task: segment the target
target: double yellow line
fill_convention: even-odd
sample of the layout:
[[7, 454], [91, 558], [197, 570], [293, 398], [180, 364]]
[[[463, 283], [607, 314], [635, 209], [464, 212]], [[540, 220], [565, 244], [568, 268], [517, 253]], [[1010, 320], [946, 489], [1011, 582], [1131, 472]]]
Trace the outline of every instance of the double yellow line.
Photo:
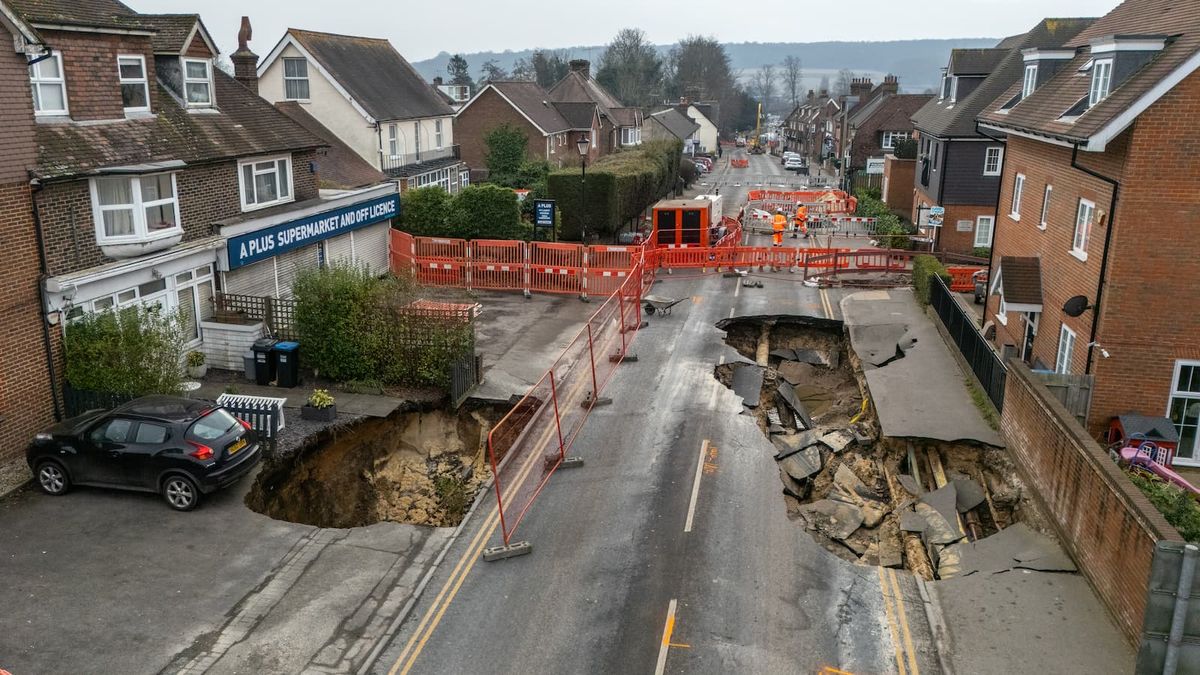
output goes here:
[[900, 675], [919, 675], [919, 671], [902, 595], [895, 571], [889, 568], [877, 567], [879, 579], [897, 665]]
[[834, 312], [831, 302], [827, 293], [827, 289], [822, 286], [819, 290], [819, 294], [823, 310], [827, 318], [832, 320], [836, 318]]

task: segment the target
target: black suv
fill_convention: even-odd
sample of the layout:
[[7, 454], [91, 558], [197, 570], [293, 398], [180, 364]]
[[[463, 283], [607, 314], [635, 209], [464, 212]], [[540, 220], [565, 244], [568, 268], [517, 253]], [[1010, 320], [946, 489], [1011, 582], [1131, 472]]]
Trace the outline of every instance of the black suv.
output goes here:
[[232, 416], [227, 410], [205, 402], [166, 396], [148, 396], [133, 401], [110, 411], [91, 411], [58, 424], [37, 435], [25, 454], [42, 490], [51, 495], [63, 495], [72, 484], [119, 488], [160, 493], [171, 507], [182, 512], [196, 508], [201, 496], [233, 483], [253, 469], [262, 458], [256, 434], [247, 423]]

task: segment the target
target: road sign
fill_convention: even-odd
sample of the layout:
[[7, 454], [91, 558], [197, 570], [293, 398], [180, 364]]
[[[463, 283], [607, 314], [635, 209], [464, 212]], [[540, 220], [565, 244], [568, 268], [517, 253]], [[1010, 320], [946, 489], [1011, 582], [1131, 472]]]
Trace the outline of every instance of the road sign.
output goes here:
[[554, 200], [542, 199], [534, 200], [534, 212], [535, 216], [534, 221], [535, 226], [540, 227], [553, 227], [555, 223], [555, 217], [556, 203]]
[[930, 206], [927, 222], [927, 225], [934, 227], [938, 227], [942, 226], [944, 218], [945, 210], [943, 206]]

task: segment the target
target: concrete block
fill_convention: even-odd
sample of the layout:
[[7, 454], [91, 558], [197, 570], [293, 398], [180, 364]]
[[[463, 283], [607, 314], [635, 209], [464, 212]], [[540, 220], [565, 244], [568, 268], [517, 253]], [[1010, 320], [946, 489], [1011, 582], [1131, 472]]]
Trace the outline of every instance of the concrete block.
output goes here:
[[519, 556], [526, 555], [532, 552], [532, 546], [528, 541], [523, 541], [504, 546], [490, 547], [483, 550], [482, 559], [486, 562], [490, 562]]

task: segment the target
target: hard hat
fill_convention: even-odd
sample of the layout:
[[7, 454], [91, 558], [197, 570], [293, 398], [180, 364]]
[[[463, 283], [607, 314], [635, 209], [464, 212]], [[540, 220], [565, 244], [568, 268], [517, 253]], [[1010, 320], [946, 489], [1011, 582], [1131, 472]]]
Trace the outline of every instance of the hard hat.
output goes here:
[[777, 214], [782, 214], [782, 209], [777, 208], [776, 211]]

